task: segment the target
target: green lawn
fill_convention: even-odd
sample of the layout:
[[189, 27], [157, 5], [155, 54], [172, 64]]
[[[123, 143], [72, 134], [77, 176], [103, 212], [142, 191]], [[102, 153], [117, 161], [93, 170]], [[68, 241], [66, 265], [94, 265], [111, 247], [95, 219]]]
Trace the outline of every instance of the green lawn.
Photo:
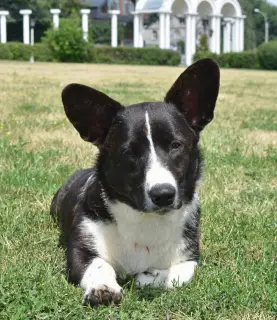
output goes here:
[[131, 279], [125, 285], [125, 297], [119, 307], [101, 307], [96, 310], [81, 305], [82, 291], [67, 283], [64, 272], [64, 251], [58, 247], [59, 231], [49, 217], [49, 207], [52, 196], [57, 189], [74, 170], [91, 165], [93, 155], [97, 150], [81, 140], [64, 115], [60, 97], [61, 90], [68, 82], [79, 82], [96, 87], [127, 105], [143, 101], [161, 100], [177, 76], [183, 71], [179, 68], [62, 64], [18, 63], [0, 62], [0, 269], [0, 319], [149, 319], [276, 319], [277, 315], [277, 192], [277, 72], [223, 70], [221, 89], [214, 121], [202, 134], [202, 144], [206, 159], [205, 180], [201, 191], [202, 211], [202, 253], [201, 266], [194, 281], [188, 286], [171, 291], [135, 288]]

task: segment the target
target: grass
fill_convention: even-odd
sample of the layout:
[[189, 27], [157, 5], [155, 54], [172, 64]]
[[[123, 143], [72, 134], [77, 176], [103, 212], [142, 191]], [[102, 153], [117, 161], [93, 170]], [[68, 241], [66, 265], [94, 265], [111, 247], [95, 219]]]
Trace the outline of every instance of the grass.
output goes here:
[[214, 121], [202, 134], [202, 143], [206, 160], [205, 178], [201, 193], [203, 211], [201, 244], [202, 250], [201, 266], [194, 281], [188, 286], [171, 291], [135, 288], [131, 279], [125, 285], [125, 297], [119, 307], [101, 307], [96, 310], [81, 306], [82, 291], [67, 283], [64, 273], [64, 251], [57, 246], [59, 232], [49, 217], [49, 205], [53, 194], [62, 183], [74, 170], [90, 166], [97, 150], [82, 141], [66, 119], [61, 105], [60, 94], [63, 87], [69, 82], [80, 82], [100, 89], [126, 105], [148, 100], [161, 100], [177, 76], [183, 71], [179, 68], [60, 64], [33, 64], [0, 62], [0, 69], [0, 213], [0, 319], [150, 319], [250, 319], [276, 319], [277, 315], [277, 218], [276, 214], [277, 200], [276, 192], [277, 184], [277, 96], [276, 92], [277, 72], [222, 70], [222, 84]]

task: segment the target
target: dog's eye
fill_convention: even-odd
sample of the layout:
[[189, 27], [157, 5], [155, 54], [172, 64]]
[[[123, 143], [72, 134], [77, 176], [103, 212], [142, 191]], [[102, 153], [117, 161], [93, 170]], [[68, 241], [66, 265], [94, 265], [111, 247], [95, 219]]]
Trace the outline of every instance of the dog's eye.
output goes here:
[[175, 150], [179, 149], [182, 145], [181, 143], [177, 141], [173, 141], [171, 144], [171, 150]]
[[130, 160], [136, 160], [136, 155], [129, 151], [128, 151], [123, 154]]

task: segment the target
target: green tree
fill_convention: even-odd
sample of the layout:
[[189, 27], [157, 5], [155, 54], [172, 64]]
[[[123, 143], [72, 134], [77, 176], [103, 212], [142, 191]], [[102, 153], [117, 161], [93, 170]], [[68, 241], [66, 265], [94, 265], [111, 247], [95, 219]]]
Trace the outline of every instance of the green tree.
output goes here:
[[18, 20], [23, 19], [18, 10], [25, 9], [32, 9], [32, 14], [36, 19], [38, 21], [42, 22], [51, 21], [51, 15], [49, 11], [52, 8], [60, 8], [62, 11], [61, 17], [66, 17], [70, 16], [73, 12], [79, 10], [83, 5], [83, 1], [79, 0], [5, 0], [0, 2], [0, 9], [8, 10], [10, 13], [10, 17], [14, 20]]
[[269, 19], [270, 25], [270, 40], [277, 39], [277, 7], [269, 4], [264, 0], [239, 0], [243, 10], [243, 12], [247, 17], [245, 23], [245, 49], [253, 49], [260, 45], [264, 40], [265, 26], [263, 17], [259, 14], [254, 14], [254, 8], [258, 8], [267, 14]]
[[65, 19], [64, 18], [60, 19], [60, 26], [58, 30], [51, 28], [47, 31], [45, 36], [43, 39], [43, 43], [47, 44], [55, 60], [63, 62], [88, 62], [95, 61], [96, 58], [93, 43], [87, 42], [83, 39], [83, 34], [79, 19], [73, 17]]
[[[110, 22], [104, 21], [93, 21], [92, 25], [91, 26], [93, 37], [93, 41], [98, 44], [105, 44], [110, 45], [111, 41], [111, 26]], [[122, 25], [118, 24], [118, 39], [119, 43], [124, 37], [124, 29]]]
[[202, 34], [200, 38], [199, 45], [197, 46], [196, 51], [202, 51], [206, 52], [209, 51], [208, 36], [206, 34]]

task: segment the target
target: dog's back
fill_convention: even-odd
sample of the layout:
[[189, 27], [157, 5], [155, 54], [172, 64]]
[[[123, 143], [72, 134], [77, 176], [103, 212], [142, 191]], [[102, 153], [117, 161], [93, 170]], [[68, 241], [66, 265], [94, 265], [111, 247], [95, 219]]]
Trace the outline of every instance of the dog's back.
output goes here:
[[78, 202], [81, 191], [90, 176], [94, 175], [95, 169], [91, 168], [83, 170], [79, 170], [70, 176], [59, 190], [58, 190], [53, 198], [50, 209], [50, 213], [53, 218], [58, 224], [63, 233], [64, 239], [67, 239], [71, 229], [74, 220], [78, 211], [74, 210]]

